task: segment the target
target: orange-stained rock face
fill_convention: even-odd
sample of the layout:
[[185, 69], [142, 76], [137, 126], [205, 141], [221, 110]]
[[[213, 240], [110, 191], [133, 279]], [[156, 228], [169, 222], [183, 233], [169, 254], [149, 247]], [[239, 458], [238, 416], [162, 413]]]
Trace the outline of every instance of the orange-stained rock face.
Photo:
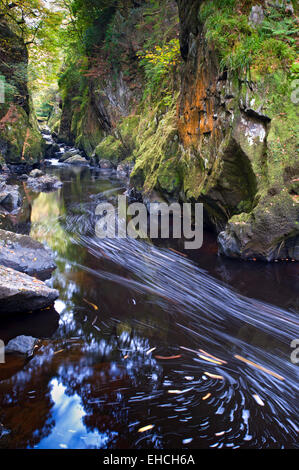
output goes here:
[[[178, 128], [181, 141], [186, 147], [192, 146], [197, 147], [203, 135], [213, 135], [216, 128], [216, 122], [214, 117], [216, 113], [216, 105], [215, 103], [217, 72], [211, 64], [207, 64], [201, 52], [200, 51], [195, 68], [190, 64], [187, 64], [186, 71], [183, 81], [182, 93], [178, 105]], [[197, 50], [202, 51], [200, 43]]]

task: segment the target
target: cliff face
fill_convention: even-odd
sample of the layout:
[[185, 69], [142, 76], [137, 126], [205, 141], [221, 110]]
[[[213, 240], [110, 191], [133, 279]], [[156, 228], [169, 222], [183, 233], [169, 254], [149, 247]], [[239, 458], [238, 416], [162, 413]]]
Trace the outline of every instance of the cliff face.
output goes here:
[[[158, 86], [148, 95], [143, 95], [151, 76], [142, 72], [137, 61], [137, 50], [144, 43], [147, 29], [142, 29], [146, 18], [151, 17], [154, 22], [161, 21], [159, 10], [151, 12], [148, 1], [142, 2], [125, 18], [131, 27], [122, 31], [122, 43], [128, 44], [116, 78], [111, 72], [100, 78], [90, 63], [85, 65], [84, 79], [78, 88], [70, 86], [72, 93], [67, 92], [66, 80], [63, 85], [64, 101], [61, 136], [76, 143], [96, 160], [107, 158], [116, 164], [125, 159], [134, 161], [135, 165], [131, 178], [131, 184], [144, 193], [146, 197], [185, 201], [203, 202], [205, 206], [206, 222], [219, 233], [219, 250], [225, 255], [238, 258], [269, 260], [291, 258], [299, 260], [298, 165], [296, 157], [297, 114], [296, 104], [292, 103], [290, 84], [286, 71], [278, 64], [271, 73], [260, 73], [256, 67], [250, 75], [238, 74], [222, 64], [216, 45], [217, 36], [213, 40], [207, 28], [207, 21], [201, 13], [203, 7], [212, 8], [213, 3], [206, 0], [177, 0], [177, 6], [172, 2], [167, 2], [167, 11], [160, 29], [172, 27], [172, 36], [166, 40], [180, 36], [181, 61], [173, 72], [168, 74], [159, 94]], [[234, 20], [237, 25], [239, 14], [243, 30], [251, 37], [254, 33], [248, 19], [251, 7], [248, 1], [249, 8], [244, 12], [236, 11]], [[132, 29], [142, 35], [134, 44], [129, 43]], [[178, 6], [179, 24], [176, 15], [170, 16]], [[229, 17], [229, 32], [234, 30]], [[75, 95], [81, 96], [79, 104]]]
[[[203, 201], [212, 220], [220, 233], [218, 240], [221, 252], [231, 257], [256, 258], [271, 261], [278, 258], [299, 258], [298, 160], [296, 160], [296, 137], [298, 130], [296, 123], [297, 110], [291, 99], [291, 91], [288, 87], [285, 93], [277, 87], [275, 80], [287, 81], [282, 70], [271, 76], [260, 76], [249, 80], [233, 75], [227, 70], [221, 71], [213, 43], [207, 41], [205, 26], [198, 20], [194, 23], [194, 14], [190, 15], [190, 3], [197, 10], [202, 2], [178, 1], [181, 21], [181, 45], [185, 62], [181, 93], [178, 104], [178, 127], [180, 140], [183, 144], [185, 153], [191, 154], [190, 166], [196, 166], [198, 159], [202, 159], [202, 171], [198, 173], [196, 183], [191, 189], [190, 196]], [[280, 104], [275, 103], [278, 97]]]
[[28, 53], [24, 42], [15, 34], [10, 29], [6, 23], [0, 21], [0, 76], [4, 77], [5, 95], [5, 102], [0, 104], [0, 160], [9, 164], [34, 164], [42, 158], [43, 143], [32, 108], [30, 97], [27, 86]]

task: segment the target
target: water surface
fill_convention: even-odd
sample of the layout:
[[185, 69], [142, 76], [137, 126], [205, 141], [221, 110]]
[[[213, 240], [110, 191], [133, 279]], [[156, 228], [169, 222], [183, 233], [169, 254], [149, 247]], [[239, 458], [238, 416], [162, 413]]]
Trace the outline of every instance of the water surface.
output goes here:
[[298, 367], [290, 362], [290, 342], [298, 336], [298, 264], [289, 262], [270, 265], [260, 263], [242, 263], [218, 257], [214, 235], [206, 233], [202, 250], [185, 253], [182, 241], [161, 241], [154, 244], [144, 241], [122, 239], [100, 240], [95, 237], [95, 208], [98, 202], [105, 200], [115, 203], [117, 196], [124, 193], [125, 183], [107, 173], [89, 169], [61, 166], [48, 171], [59, 175], [65, 184], [56, 193], [34, 194], [24, 186], [24, 207], [19, 215], [2, 219], [1, 227], [27, 234], [46, 243], [54, 250], [58, 267], [48, 284], [59, 290], [60, 296], [53, 309], [32, 315], [11, 318], [2, 323], [0, 335], [6, 341], [23, 333], [43, 339], [42, 346], [33, 359], [25, 363], [19, 358], [10, 358], [8, 364], [0, 370], [0, 420], [5, 430], [0, 441], [2, 448], [253, 448], [295, 448], [298, 442]]

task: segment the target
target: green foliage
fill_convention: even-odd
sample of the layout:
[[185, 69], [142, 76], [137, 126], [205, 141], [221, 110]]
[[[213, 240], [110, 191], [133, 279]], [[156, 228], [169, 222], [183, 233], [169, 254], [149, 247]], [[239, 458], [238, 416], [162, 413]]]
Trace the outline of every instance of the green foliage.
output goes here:
[[296, 34], [298, 30], [295, 18], [286, 15], [282, 8], [271, 6], [264, 6], [265, 18], [261, 25], [257, 28], [249, 24], [248, 17], [250, 2], [245, 3], [246, 8], [242, 10], [240, 5], [234, 0], [214, 0], [203, 4], [199, 14], [200, 20], [205, 23], [206, 36], [209, 41], [214, 44], [219, 56], [222, 70], [227, 69], [238, 75], [248, 75], [252, 69], [265, 73], [270, 73], [279, 68], [289, 69], [296, 57]]
[[172, 39], [163, 46], [156, 46], [153, 51], [146, 51], [145, 53], [141, 52], [138, 54], [140, 58], [140, 63], [144, 68], [147, 81], [147, 87], [146, 92], [155, 93], [165, 78], [169, 76], [169, 74], [173, 73], [181, 60], [179, 39]]

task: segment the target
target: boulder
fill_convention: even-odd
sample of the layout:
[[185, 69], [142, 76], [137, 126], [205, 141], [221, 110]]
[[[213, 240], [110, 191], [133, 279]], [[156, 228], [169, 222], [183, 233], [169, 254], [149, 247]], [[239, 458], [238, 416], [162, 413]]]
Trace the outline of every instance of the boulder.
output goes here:
[[19, 176], [19, 180], [23, 181], [27, 181], [29, 177], [28, 176], [27, 174], [21, 174], [23, 175]]
[[112, 162], [108, 160], [102, 159], [99, 161], [99, 165], [101, 169], [114, 169], [114, 166]]
[[6, 182], [9, 177], [8, 173], [1, 173], [0, 176], [0, 188], [2, 184], [2, 183]]
[[143, 203], [143, 197], [142, 193], [138, 191], [134, 188], [130, 188], [127, 192], [127, 194], [128, 200], [130, 204], [137, 203]]
[[67, 151], [62, 154], [59, 160], [60, 162], [64, 162], [70, 158], [76, 156], [82, 157], [80, 156], [82, 156], [80, 152], [76, 149], [72, 149]]
[[25, 274], [3, 266], [0, 266], [0, 314], [17, 313], [35, 311], [46, 308], [52, 305], [59, 296], [59, 292], [46, 286], [46, 284], [41, 281], [31, 277]]
[[251, 213], [243, 213], [232, 217], [227, 224], [225, 231], [221, 232], [218, 237], [218, 241], [220, 253], [231, 258], [254, 259], [271, 262], [276, 260], [291, 259], [299, 261], [299, 204], [285, 191], [275, 195], [269, 195], [262, 199]]
[[41, 170], [37, 169], [35, 169], [31, 171], [29, 176], [32, 178], [38, 178], [42, 176], [44, 176], [44, 174]]
[[38, 278], [44, 280], [50, 277], [52, 271], [56, 269], [56, 266], [53, 260], [53, 256], [50, 250], [46, 249], [42, 244], [34, 240], [30, 237], [26, 235], [21, 235], [6, 231], [0, 229], [0, 265], [2, 265]]
[[12, 212], [16, 210], [20, 207], [22, 203], [22, 199], [17, 186], [12, 186], [4, 184], [6, 183], [1, 183], [3, 184], [0, 184], [0, 206], [9, 212]]
[[65, 160], [64, 163], [74, 165], [89, 165], [89, 163], [85, 158], [78, 154], [77, 154]]
[[39, 192], [48, 192], [55, 191], [61, 187], [62, 183], [58, 178], [54, 176], [45, 175], [38, 178], [29, 178], [27, 182], [28, 186], [34, 191]]
[[120, 178], [125, 178], [129, 177], [131, 172], [133, 168], [133, 164], [125, 163], [120, 163], [117, 168], [117, 176]]
[[5, 354], [19, 354], [24, 355], [28, 357], [32, 357], [34, 354], [34, 350], [37, 345], [38, 345], [39, 341], [39, 340], [30, 336], [19, 336], [9, 341], [5, 349]]

